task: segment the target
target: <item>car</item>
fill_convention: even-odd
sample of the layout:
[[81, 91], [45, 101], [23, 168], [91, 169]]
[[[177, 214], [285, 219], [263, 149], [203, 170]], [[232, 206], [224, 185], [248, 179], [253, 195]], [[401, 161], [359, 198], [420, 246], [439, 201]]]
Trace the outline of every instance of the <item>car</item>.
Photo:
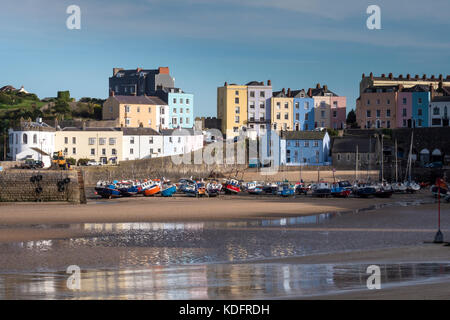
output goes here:
[[101, 165], [101, 163], [94, 160], [90, 160], [85, 164], [88, 166], [96, 166]]
[[443, 163], [440, 161], [435, 161], [437, 162], [432, 162], [425, 165], [424, 167], [427, 168], [441, 168], [443, 167]]
[[22, 169], [40, 169], [44, 167], [44, 163], [42, 161], [38, 160], [30, 159], [26, 159], [24, 163], [19, 167]]

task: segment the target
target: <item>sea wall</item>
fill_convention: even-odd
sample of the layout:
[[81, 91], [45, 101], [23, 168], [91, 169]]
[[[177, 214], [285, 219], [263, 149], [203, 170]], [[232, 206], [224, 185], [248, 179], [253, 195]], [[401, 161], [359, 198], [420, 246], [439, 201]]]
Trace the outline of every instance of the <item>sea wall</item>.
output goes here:
[[34, 202], [61, 201], [75, 203], [80, 203], [80, 191], [78, 182], [77, 171], [72, 171], [26, 170], [9, 170], [4, 172], [0, 172], [0, 202]]

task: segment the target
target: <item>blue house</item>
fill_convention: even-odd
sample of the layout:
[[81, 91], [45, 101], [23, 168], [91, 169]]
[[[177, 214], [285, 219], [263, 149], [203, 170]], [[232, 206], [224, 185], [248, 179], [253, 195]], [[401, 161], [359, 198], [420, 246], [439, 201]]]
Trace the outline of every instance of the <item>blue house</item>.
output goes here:
[[426, 91], [421, 90], [413, 91], [412, 94], [412, 118], [414, 122], [414, 127], [428, 127], [429, 118], [428, 116], [428, 112], [430, 101], [430, 93], [427, 89]]
[[294, 166], [305, 165], [329, 165], [330, 154], [330, 137], [326, 131], [286, 131], [282, 133], [280, 144], [280, 153], [281, 157], [280, 162], [281, 165], [290, 165]]
[[167, 103], [169, 107], [169, 128], [175, 129], [179, 127], [182, 128], [193, 128], [194, 124], [194, 96], [195, 95], [183, 92], [180, 88], [164, 88], [157, 91], [157, 95]]
[[291, 91], [291, 97], [293, 97], [293, 109], [294, 131], [303, 131], [314, 130], [315, 127], [314, 123], [314, 99], [307, 95], [304, 89], [298, 90]]

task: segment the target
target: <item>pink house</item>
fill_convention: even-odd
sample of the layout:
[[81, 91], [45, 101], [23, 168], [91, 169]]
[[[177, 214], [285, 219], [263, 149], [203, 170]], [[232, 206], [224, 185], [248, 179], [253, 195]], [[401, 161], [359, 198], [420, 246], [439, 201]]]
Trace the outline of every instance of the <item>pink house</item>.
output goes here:
[[396, 111], [397, 117], [397, 127], [399, 128], [408, 127], [408, 123], [412, 118], [412, 92], [400, 91], [399, 93], [398, 91], [397, 109], [397, 113]]
[[346, 97], [344, 96], [332, 96], [331, 99], [330, 125], [331, 129], [343, 129], [345, 128], [346, 118]]

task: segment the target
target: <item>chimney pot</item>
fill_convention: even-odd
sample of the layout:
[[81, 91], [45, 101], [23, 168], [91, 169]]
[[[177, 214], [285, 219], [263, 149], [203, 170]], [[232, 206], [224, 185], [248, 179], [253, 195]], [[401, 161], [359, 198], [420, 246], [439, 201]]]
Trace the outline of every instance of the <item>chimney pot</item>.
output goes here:
[[365, 73], [362, 73], [362, 79], [366, 78], [365, 77]]
[[399, 79], [403, 79], [403, 75], [401, 73], [399, 76]]
[[370, 79], [373, 80], [373, 72], [371, 72], [370, 75]]
[[224, 86], [227, 86], [229, 84], [226, 82], [225, 81]]
[[407, 74], [407, 79], [410, 80], [411, 78], [410, 74]]
[[328, 91], [328, 89], [327, 85], [324, 85], [323, 87], [324, 91]]
[[268, 86], [271, 86], [271, 80], [268, 80], [267, 83]]
[[389, 73], [389, 79], [393, 79], [393, 74], [391, 73]]
[[291, 92], [291, 90], [292, 89], [288, 88], [287, 93], [288, 96], [290, 96]]
[[316, 89], [320, 89], [321, 88], [320, 83], [317, 83], [316, 85]]
[[425, 80], [426, 80], [427, 77], [426, 74], [423, 74], [422, 79]]
[[386, 77], [384, 73], [380, 76], [383, 78], [385, 78]]
[[432, 75], [431, 78], [431, 80], [435, 80], [435, 75]]
[[415, 79], [419, 79], [419, 75], [417, 73], [415, 76]]
[[441, 73], [439, 76], [439, 80], [443, 81], [441, 80], [443, 80], [443, 75]]
[[285, 88], [282, 88], [282, 92], [285, 93]]

